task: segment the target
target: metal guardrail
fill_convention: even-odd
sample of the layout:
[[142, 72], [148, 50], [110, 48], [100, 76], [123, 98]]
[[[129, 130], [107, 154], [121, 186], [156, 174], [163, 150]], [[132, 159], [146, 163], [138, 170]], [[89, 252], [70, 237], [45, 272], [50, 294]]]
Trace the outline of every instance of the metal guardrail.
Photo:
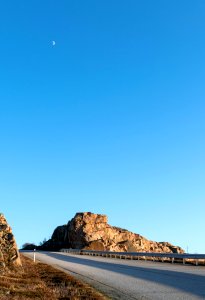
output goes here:
[[175, 260], [182, 260], [183, 264], [185, 264], [187, 259], [194, 260], [196, 265], [198, 265], [200, 259], [201, 260], [205, 260], [205, 254], [192, 254], [184, 253], [186, 254], [172, 253], [164, 253], [144, 252], [121, 252], [101, 251], [88, 250], [74, 249], [61, 249], [60, 251], [65, 253], [69, 253], [81, 255], [85, 255], [100, 256], [124, 259], [128, 258], [130, 259], [134, 259], [138, 258], [138, 261], [140, 258], [146, 260], [146, 258], [151, 257], [153, 261], [157, 259], [161, 259], [161, 261], [164, 261], [164, 259], [170, 259], [173, 264]]

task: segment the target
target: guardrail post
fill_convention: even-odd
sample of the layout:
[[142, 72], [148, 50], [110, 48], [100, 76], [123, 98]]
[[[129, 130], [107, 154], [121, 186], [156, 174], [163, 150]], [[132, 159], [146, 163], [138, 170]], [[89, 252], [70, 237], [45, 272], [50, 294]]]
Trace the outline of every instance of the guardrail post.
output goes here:
[[174, 262], [174, 256], [172, 259], [172, 265]]
[[36, 249], [34, 249], [33, 258], [34, 264], [36, 261]]
[[196, 266], [198, 266], [198, 259], [196, 259]]

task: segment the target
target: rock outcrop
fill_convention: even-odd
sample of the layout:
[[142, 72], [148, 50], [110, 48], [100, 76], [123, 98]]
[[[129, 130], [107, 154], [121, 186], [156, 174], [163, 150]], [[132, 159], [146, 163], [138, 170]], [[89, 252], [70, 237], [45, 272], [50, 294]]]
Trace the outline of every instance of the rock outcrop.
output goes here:
[[154, 252], [183, 253], [184, 250], [167, 242], [156, 242], [148, 240], [140, 235], [121, 228], [111, 226], [107, 222], [107, 216], [98, 214], [94, 214], [89, 212], [84, 213], [77, 213], [73, 219], [69, 221], [67, 225], [59, 226], [55, 229], [51, 238], [42, 247], [42, 249], [49, 250], [58, 250], [62, 248], [84, 249], [126, 252], [129, 251]]
[[21, 265], [19, 254], [15, 240], [11, 228], [8, 224], [3, 214], [0, 214], [0, 272], [5, 269], [7, 268], [19, 266]]

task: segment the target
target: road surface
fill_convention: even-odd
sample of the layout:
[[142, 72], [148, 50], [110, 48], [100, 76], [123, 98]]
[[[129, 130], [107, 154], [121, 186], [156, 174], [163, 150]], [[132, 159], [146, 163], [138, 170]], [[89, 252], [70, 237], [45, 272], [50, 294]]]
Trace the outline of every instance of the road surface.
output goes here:
[[[179, 300], [205, 299], [205, 267], [201, 266], [191, 266], [187, 265], [131, 260], [122, 260], [109, 258], [85, 256], [76, 255], [53, 252], [36, 252], [36, 259], [42, 262], [49, 264], [66, 272], [70, 273], [80, 279], [88, 283], [108, 296], [112, 299], [119, 299], [123, 300], [140, 299], [146, 300], [151, 299], [161, 299], [172, 300], [181, 299]], [[33, 253], [29, 252], [24, 253], [33, 258]]]

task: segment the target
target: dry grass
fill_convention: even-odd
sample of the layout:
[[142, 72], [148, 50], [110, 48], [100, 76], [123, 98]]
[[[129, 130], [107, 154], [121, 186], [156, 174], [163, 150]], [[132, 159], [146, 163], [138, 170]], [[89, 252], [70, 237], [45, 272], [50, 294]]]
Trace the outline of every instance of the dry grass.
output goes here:
[[5, 274], [0, 276], [0, 299], [3, 300], [25, 300], [29, 299], [54, 300], [66, 300], [70, 299], [75, 300], [81, 299], [84, 300], [88, 299], [91, 300], [104, 300], [109, 298], [104, 296], [86, 284], [79, 281], [67, 274], [58, 270], [57, 270], [50, 266], [42, 263], [38, 263], [34, 264], [30, 259], [22, 255], [21, 257], [23, 266], [20, 270], [10, 270]]

